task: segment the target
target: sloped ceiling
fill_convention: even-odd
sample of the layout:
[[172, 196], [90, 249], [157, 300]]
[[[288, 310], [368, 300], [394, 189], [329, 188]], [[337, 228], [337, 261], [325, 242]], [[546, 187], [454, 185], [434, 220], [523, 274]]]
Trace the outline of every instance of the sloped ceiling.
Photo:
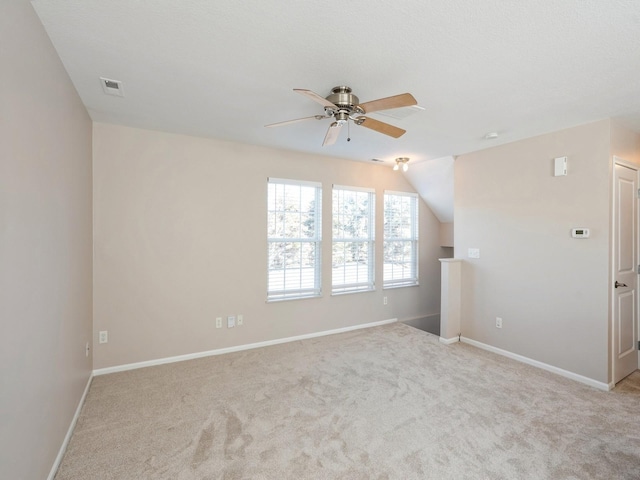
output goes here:
[[[616, 118], [629, 128], [640, 131], [640, 53], [640, 1], [546, 0], [531, 1], [403, 0], [388, 2], [365, 0], [332, 1], [252, 0], [237, 1], [99, 0], [36, 0], [32, 3], [93, 120], [309, 152], [363, 161], [378, 157], [391, 165], [395, 157], [408, 156], [414, 162], [440, 159], [608, 117]], [[349, 85], [362, 102], [410, 91], [425, 110], [402, 119], [376, 114], [370, 116], [408, 130], [399, 140], [353, 125], [330, 148], [321, 146], [327, 126], [326, 120], [299, 123], [277, 128], [264, 128], [265, 124], [322, 113], [321, 106], [293, 92], [292, 88], [306, 88], [325, 96], [336, 85]], [[100, 76], [123, 81], [125, 98], [106, 96], [101, 89]], [[498, 139], [485, 140], [488, 132], [498, 132]], [[412, 172], [412, 183], [422, 184]]]
[[443, 158], [420, 162], [412, 165], [405, 175], [411, 184], [430, 207], [433, 212], [441, 223], [449, 223], [454, 221], [453, 215], [454, 189], [454, 158], [449, 156]]

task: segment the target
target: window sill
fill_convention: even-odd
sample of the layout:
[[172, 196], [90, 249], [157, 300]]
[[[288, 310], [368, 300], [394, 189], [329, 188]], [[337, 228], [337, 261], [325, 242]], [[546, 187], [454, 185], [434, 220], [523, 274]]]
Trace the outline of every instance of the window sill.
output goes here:
[[421, 285], [418, 283], [415, 283], [411, 284], [395, 285], [383, 286], [383, 290], [387, 290], [401, 288], [413, 287], [417, 287]]
[[284, 298], [272, 299], [267, 299], [265, 303], [277, 303], [289, 301], [301, 300], [314, 299], [321, 298], [322, 294], [318, 295], [307, 296], [295, 297]]
[[374, 288], [363, 290], [346, 291], [342, 292], [333, 292], [332, 291], [331, 296], [340, 296], [352, 294], [365, 293], [375, 292], [375, 286]]

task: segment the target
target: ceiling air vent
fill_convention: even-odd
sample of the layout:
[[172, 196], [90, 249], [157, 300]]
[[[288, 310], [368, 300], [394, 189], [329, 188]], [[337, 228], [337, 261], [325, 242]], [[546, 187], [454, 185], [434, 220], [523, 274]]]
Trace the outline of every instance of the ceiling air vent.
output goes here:
[[102, 88], [105, 94], [117, 96], [124, 97], [123, 85], [121, 81], [100, 77]]
[[371, 161], [373, 162], [377, 162], [384, 163], [384, 160], [379, 159], [375, 158], [372, 158]]

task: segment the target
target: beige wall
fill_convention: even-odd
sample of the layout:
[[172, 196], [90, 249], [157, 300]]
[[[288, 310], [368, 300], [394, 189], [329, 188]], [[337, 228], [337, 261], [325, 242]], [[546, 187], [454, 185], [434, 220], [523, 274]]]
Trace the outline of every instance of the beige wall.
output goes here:
[[611, 121], [610, 139], [611, 145], [611, 154], [633, 163], [640, 164], [640, 134], [632, 131], [626, 128], [615, 121]]
[[2, 328], [0, 345], [0, 479], [44, 479], [49, 474], [79, 402], [92, 368], [91, 357], [85, 357], [85, 343], [91, 341], [92, 330], [91, 203], [91, 122], [29, 2], [0, 2], [0, 65], [2, 84], [0, 92], [0, 324]]
[[[462, 335], [469, 338], [603, 382], [608, 382], [608, 320], [610, 189], [610, 121], [599, 122], [553, 133], [461, 156], [455, 161], [455, 257], [464, 258], [462, 312]], [[568, 156], [568, 176], [553, 177], [553, 157]], [[590, 227], [592, 237], [587, 240], [571, 239], [570, 232], [572, 227]], [[467, 259], [467, 250], [471, 247], [480, 249], [480, 259]], [[503, 317], [503, 329], [495, 328], [495, 319]]]
[[[414, 191], [404, 178], [389, 167], [192, 137], [94, 123], [94, 278], [95, 284], [94, 331], [108, 330], [109, 343], [95, 346], [95, 369], [317, 332], [393, 318], [409, 319], [439, 312], [439, 223], [424, 203], [420, 202], [420, 287], [381, 290], [382, 190]], [[323, 298], [266, 303], [266, 197], [268, 177], [321, 181], [323, 185], [323, 259]], [[376, 292], [330, 296], [331, 184], [376, 188], [377, 245]], [[244, 327], [215, 329], [215, 317], [243, 313]], [[388, 296], [388, 306], [383, 306], [383, 295]]]
[[454, 222], [449, 222], [447, 223], [441, 223], [440, 226], [439, 235], [440, 241], [440, 245], [444, 247], [454, 247]]

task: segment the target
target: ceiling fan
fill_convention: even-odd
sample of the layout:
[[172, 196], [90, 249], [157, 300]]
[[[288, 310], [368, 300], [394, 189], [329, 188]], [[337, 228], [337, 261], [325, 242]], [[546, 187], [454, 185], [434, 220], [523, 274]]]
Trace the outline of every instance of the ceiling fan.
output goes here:
[[352, 89], [347, 86], [337, 86], [332, 89], [330, 94], [325, 98], [309, 90], [303, 89], [294, 89], [294, 91], [324, 106], [324, 115], [317, 115], [265, 125], [268, 127], [274, 127], [286, 125], [297, 122], [315, 119], [320, 120], [330, 118], [334, 120], [329, 127], [323, 142], [323, 146], [335, 144], [342, 126], [350, 120], [359, 125], [395, 138], [402, 136], [406, 131], [392, 125], [364, 116], [366, 114], [377, 111], [416, 105], [417, 101], [410, 93], [406, 93], [367, 102], [360, 104], [357, 96], [352, 93]]

